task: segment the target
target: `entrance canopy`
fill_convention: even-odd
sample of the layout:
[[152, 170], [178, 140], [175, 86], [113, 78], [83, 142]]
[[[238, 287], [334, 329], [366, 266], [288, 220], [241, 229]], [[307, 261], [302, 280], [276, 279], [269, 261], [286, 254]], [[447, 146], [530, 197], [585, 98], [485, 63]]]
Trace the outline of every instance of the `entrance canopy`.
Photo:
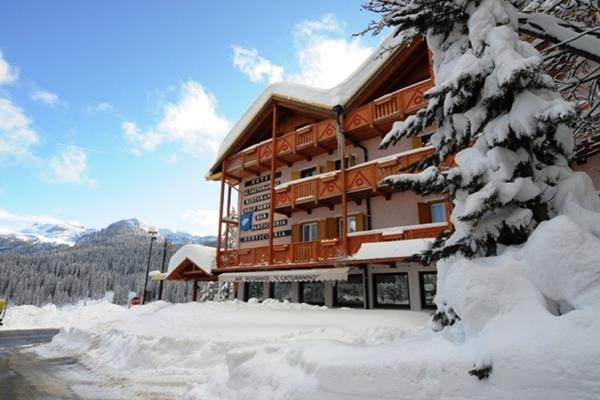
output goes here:
[[303, 270], [287, 270], [265, 271], [250, 272], [228, 273], [219, 274], [219, 281], [230, 282], [304, 282], [327, 281], [343, 281], [347, 280], [349, 267], [342, 267], [338, 268], [309, 269]]

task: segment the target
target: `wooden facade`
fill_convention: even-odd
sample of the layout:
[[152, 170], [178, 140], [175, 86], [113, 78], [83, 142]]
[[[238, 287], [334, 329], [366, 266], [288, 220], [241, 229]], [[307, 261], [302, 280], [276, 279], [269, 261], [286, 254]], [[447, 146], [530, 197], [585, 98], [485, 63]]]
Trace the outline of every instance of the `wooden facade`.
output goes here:
[[[340, 117], [330, 108], [273, 95], [232, 145], [210, 177], [221, 181], [217, 260], [215, 273], [320, 267], [341, 265], [365, 243], [382, 242], [435, 237], [452, 226], [448, 222], [434, 224], [422, 218], [416, 223], [407, 223], [407, 228], [390, 231], [371, 223], [369, 211], [357, 212], [356, 209], [377, 198], [391, 199], [393, 190], [381, 183], [383, 179], [432, 154], [434, 148], [421, 145], [421, 140], [412, 141], [410, 149], [367, 160], [366, 143], [379, 142], [396, 121], [400, 121], [427, 105], [423, 95], [433, 85], [427, 50], [422, 40], [393, 56], [353, 97]], [[226, 240], [220, 240], [228, 225], [239, 223], [229, 216], [231, 187], [238, 192], [238, 211], [252, 210], [257, 220], [250, 229], [262, 229], [261, 234], [239, 237], [237, 248], [230, 249]], [[300, 221], [311, 217], [318, 208], [321, 213], [313, 223], [318, 234], [302, 237]], [[320, 163], [308, 169], [311, 176], [301, 177], [297, 165], [308, 165], [316, 158], [325, 163], [327, 171], [321, 173]], [[362, 160], [351, 166], [348, 161], [353, 156], [347, 148], [363, 149]], [[421, 214], [418, 200], [412, 200], [403, 212], [417, 216]], [[443, 199], [445, 220], [449, 222], [450, 204]], [[338, 143], [338, 130], [343, 132], [343, 143]], [[395, 206], [393, 201], [385, 205], [391, 212]], [[287, 227], [275, 233], [277, 224]], [[350, 233], [350, 216], [354, 224]], [[249, 239], [242, 247], [241, 239]], [[262, 242], [254, 246], [250, 240]], [[338, 168], [333, 167], [337, 158]]]

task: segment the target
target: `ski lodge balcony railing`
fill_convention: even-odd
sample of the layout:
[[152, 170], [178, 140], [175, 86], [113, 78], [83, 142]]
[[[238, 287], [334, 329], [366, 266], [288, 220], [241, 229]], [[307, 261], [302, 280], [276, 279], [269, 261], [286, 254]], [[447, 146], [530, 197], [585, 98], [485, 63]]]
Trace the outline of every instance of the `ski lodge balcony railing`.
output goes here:
[[[289, 215], [293, 211], [301, 210], [308, 211], [313, 208], [333, 205], [341, 203], [343, 190], [345, 190], [349, 200], [360, 202], [364, 198], [381, 195], [389, 196], [392, 191], [390, 187], [380, 185], [381, 181], [388, 176], [396, 174], [404, 168], [431, 155], [434, 151], [433, 147], [423, 147], [357, 165], [346, 170], [346, 185], [345, 189], [341, 171], [328, 172], [311, 177], [285, 183], [275, 188], [274, 207], [275, 212]], [[453, 161], [449, 160], [445, 164]]]
[[[343, 261], [344, 255], [341, 238], [335, 238], [306, 242], [295, 242], [273, 245], [273, 263], [269, 265], [269, 246], [264, 246], [222, 251], [218, 262], [217, 271], [224, 272], [266, 268], [270, 267], [279, 269], [286, 268], [290, 269]], [[432, 224], [414, 225], [409, 227], [356, 232], [348, 235], [348, 256], [355, 254], [364, 243], [427, 238], [435, 238], [444, 230], [450, 227], [445, 223], [430, 223]]]
[[[393, 121], [402, 120], [408, 115], [415, 112], [426, 104], [422, 94], [433, 85], [432, 80], [428, 79], [386, 95], [354, 110], [350, 110], [344, 119], [343, 128], [347, 134], [357, 140], [363, 140], [380, 135], [384, 131], [390, 128]], [[336, 121], [332, 118], [302, 127], [276, 138], [275, 149], [277, 165], [288, 164], [320, 154], [333, 151], [337, 147], [336, 138]], [[233, 155], [227, 161], [226, 174], [239, 179], [266, 171], [270, 169], [272, 153], [272, 140], [268, 139]]]

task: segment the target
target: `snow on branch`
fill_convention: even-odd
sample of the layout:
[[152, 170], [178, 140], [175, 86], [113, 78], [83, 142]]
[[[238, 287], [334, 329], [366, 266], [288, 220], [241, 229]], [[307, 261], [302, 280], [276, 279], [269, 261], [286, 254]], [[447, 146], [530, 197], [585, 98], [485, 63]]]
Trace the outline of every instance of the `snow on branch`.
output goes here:
[[540, 13], [531, 14], [525, 13], [518, 13], [519, 25], [519, 32], [525, 34], [533, 36], [540, 39], [547, 40], [573, 53], [593, 61], [600, 63], [600, 26], [592, 27], [588, 27], [582, 24], [578, 24], [574, 22], [566, 21], [554, 16]]

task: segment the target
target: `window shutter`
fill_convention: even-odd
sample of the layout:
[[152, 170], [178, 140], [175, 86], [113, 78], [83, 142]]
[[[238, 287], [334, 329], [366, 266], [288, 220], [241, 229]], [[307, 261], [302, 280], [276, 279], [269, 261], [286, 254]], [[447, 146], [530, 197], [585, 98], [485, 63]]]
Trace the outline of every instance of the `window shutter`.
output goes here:
[[421, 137], [417, 136], [413, 136], [411, 139], [412, 149], [413, 147], [413, 149], [422, 147], [422, 142]]
[[291, 180], [301, 179], [300, 178], [300, 171], [298, 170], [293, 170], [291, 173]]
[[338, 231], [337, 218], [326, 218], [326, 237], [329, 239], [338, 237]]
[[296, 224], [292, 225], [292, 242], [301, 242], [301, 228], [300, 224]]
[[320, 174], [321, 172], [321, 167], [318, 163], [316, 166], [315, 164], [315, 174]]
[[356, 223], [357, 231], [361, 231], [365, 230], [365, 225], [366, 227], [365, 220], [365, 214], [363, 213], [361, 213], [356, 215]]
[[322, 240], [327, 238], [327, 227], [326, 220], [319, 220], [317, 224], [317, 238], [318, 240]]
[[418, 203], [418, 208], [419, 222], [420, 224], [424, 224], [431, 223], [432, 219], [430, 205], [427, 203]]
[[330, 172], [335, 171], [335, 161], [327, 160], [326, 163], [326, 172]]

